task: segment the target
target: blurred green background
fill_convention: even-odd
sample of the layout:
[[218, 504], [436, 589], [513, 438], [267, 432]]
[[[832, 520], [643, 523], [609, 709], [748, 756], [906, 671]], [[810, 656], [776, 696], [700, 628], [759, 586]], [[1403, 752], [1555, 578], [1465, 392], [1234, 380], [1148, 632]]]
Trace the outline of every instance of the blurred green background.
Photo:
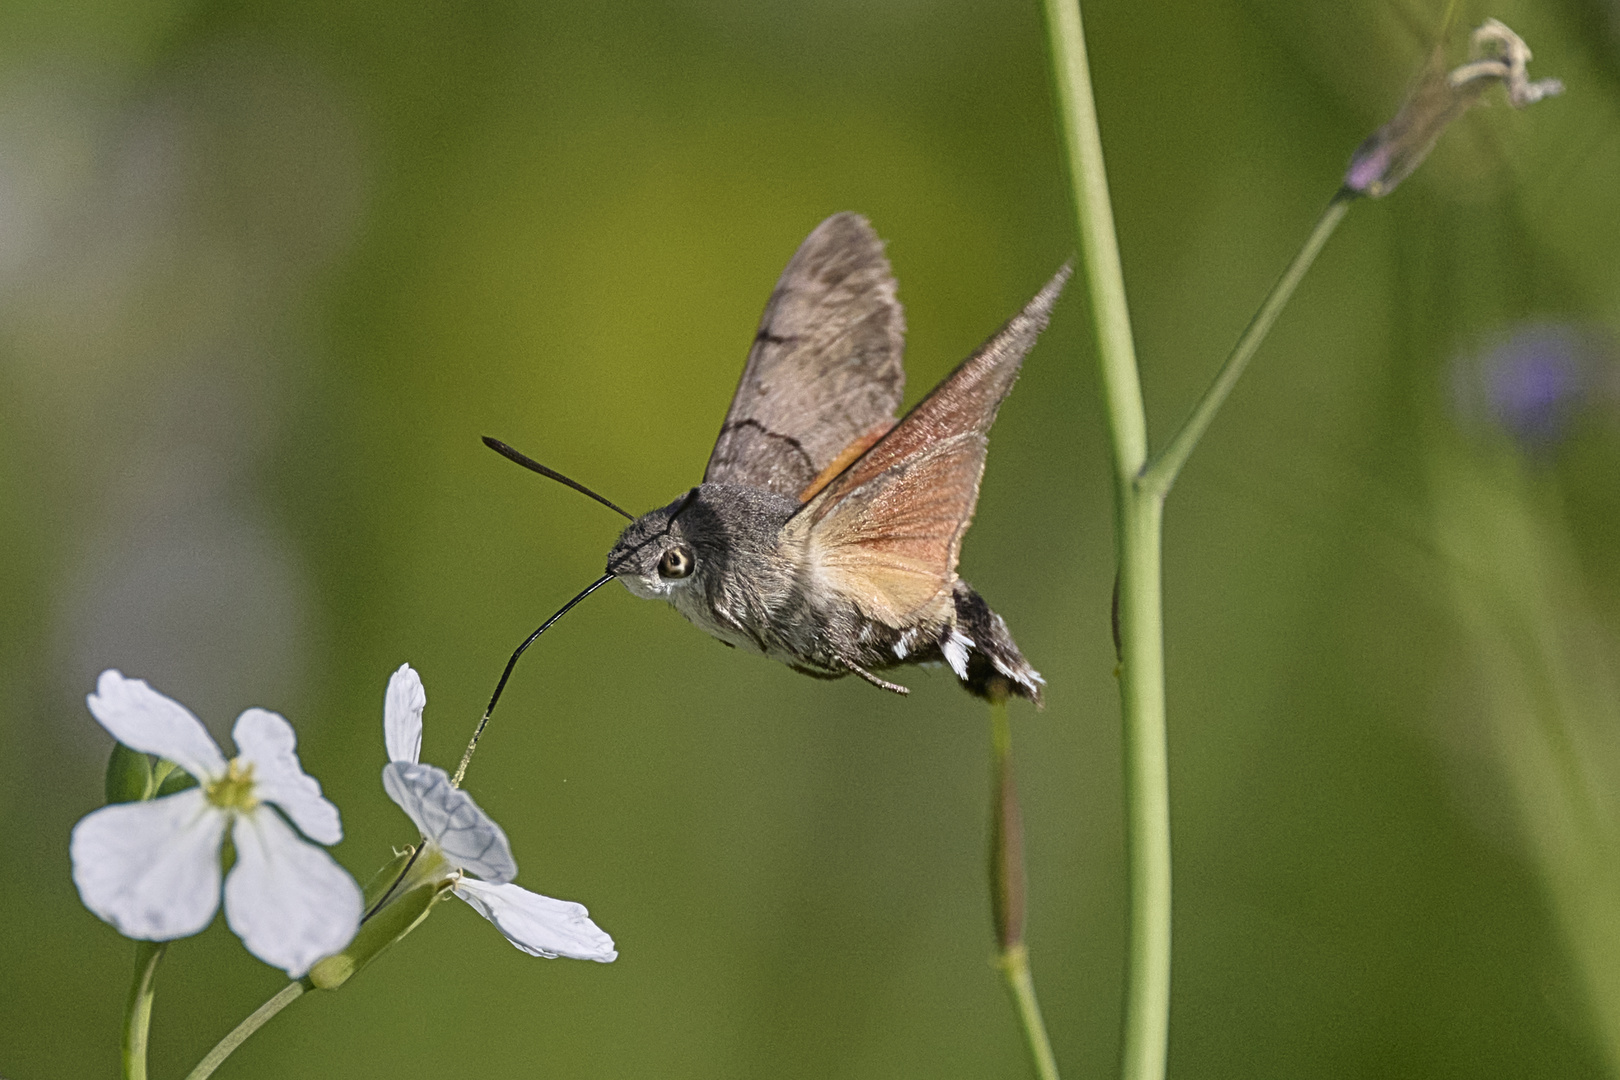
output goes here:
[[[304, 762], [345, 814], [338, 858], [363, 881], [412, 831], [379, 787], [381, 694], [390, 670], [409, 659], [429, 690], [424, 759], [452, 766], [511, 647], [600, 570], [619, 520], [481, 448], [495, 434], [637, 511], [663, 504], [698, 479], [767, 294], [795, 245], [827, 213], [859, 209], [887, 240], [908, 312], [912, 401], [1024, 302], [1074, 247], [1037, 6], [1028, 0], [427, 4], [124, 1], [6, 4], [0, 19], [0, 752], [11, 873], [0, 898], [0, 1076], [112, 1076], [133, 948], [80, 906], [68, 872], [68, 829], [98, 803], [109, 740], [82, 707], [98, 670], [114, 665], [188, 704], [222, 737], [241, 708], [268, 705], [294, 721]], [[1620, 9], [1610, 0], [1506, 0], [1462, 15], [1505, 19], [1570, 93], [1519, 115], [1498, 103], [1467, 115], [1400, 192], [1352, 211], [1180, 482], [1168, 513], [1167, 602], [1176, 907], [1171, 1069], [1182, 1076], [1605, 1076], [1620, 1064], [1620, 911], [1614, 802], [1620, 795], [1620, 383], [1612, 341], [1620, 322]], [[525, 958], [457, 904], [337, 993], [307, 997], [248, 1044], [218, 1075], [685, 1077], [1026, 1076], [1025, 1052], [994, 969], [984, 871], [988, 786], [986, 713], [943, 673], [913, 673], [905, 701], [852, 680], [824, 684], [718, 646], [673, 613], [611, 587], [572, 614], [521, 664], [467, 782], [512, 838], [526, 887], [586, 903], [622, 951], [613, 966]], [[1438, 32], [1439, 4], [1098, 0], [1085, 10], [1152, 428], [1162, 442], [1309, 228], [1358, 142], [1391, 114]], [[1064, 1074], [1108, 1075], [1116, 1057], [1123, 932], [1119, 743], [1109, 635], [1110, 495], [1084, 303], [1073, 286], [1001, 416], [963, 568], [1051, 682], [1048, 709], [1014, 711], [1030, 875], [1029, 947]], [[153, 1028], [153, 1075], [177, 1076], [283, 981], [217, 923], [164, 961]]]

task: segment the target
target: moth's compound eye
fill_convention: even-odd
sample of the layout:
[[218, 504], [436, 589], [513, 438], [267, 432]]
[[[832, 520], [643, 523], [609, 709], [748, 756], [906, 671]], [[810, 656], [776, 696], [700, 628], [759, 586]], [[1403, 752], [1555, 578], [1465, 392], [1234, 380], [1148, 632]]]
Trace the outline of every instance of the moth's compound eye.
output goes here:
[[694, 561], [690, 550], [683, 546], [676, 546], [666, 551], [659, 560], [658, 571], [661, 577], [667, 579], [680, 579], [688, 576], [693, 572]]

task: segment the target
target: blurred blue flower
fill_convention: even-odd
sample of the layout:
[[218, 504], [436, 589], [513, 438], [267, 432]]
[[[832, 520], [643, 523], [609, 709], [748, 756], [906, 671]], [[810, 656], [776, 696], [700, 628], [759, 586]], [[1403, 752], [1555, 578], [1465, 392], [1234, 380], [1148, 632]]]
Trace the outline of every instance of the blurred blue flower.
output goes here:
[[1612, 350], [1601, 336], [1569, 323], [1531, 323], [1514, 328], [1494, 346], [1476, 354], [1459, 357], [1452, 370], [1455, 405], [1462, 420], [1497, 428], [1531, 451], [1546, 451], [1564, 439], [1584, 411], [1612, 400], [1616, 372]]

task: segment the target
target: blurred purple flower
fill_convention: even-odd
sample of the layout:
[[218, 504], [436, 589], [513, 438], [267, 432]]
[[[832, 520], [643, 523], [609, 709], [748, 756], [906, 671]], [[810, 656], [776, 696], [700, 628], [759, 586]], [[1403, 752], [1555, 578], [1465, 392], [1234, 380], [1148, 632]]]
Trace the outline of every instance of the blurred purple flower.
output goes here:
[[1464, 420], [1496, 427], [1530, 450], [1547, 450], [1561, 441], [1584, 410], [1613, 400], [1617, 372], [1611, 343], [1590, 330], [1568, 323], [1531, 323], [1512, 328], [1498, 343], [1482, 352], [1457, 358], [1452, 372], [1455, 407]]

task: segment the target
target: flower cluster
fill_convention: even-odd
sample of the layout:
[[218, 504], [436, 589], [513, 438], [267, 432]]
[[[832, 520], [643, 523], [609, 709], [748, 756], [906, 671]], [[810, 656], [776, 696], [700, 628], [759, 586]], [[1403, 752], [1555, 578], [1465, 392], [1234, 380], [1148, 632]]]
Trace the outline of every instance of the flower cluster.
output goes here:
[[1534, 455], [1548, 455], [1589, 420], [1615, 416], [1615, 405], [1620, 402], [1620, 351], [1612, 337], [1600, 327], [1571, 321], [1532, 321], [1508, 325], [1483, 349], [1460, 354], [1451, 361], [1452, 403], [1457, 419], [1477, 435], [1492, 432], [1509, 436], [1519, 448]]

